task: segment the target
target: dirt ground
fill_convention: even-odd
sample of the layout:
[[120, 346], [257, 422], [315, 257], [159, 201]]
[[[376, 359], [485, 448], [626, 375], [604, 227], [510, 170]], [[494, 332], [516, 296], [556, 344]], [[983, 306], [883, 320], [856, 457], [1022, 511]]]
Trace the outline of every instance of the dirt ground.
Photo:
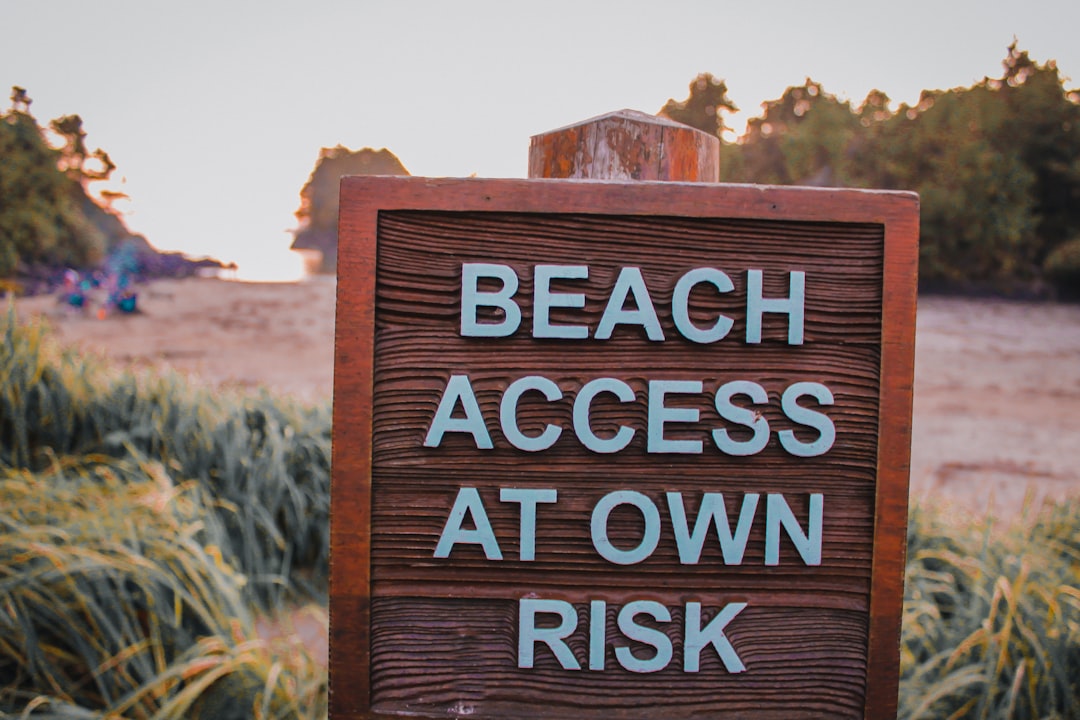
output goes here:
[[49, 295], [18, 299], [16, 306], [19, 315], [43, 315], [48, 318], [56, 336], [62, 343], [73, 344], [135, 367], [170, 367], [211, 384], [254, 388], [261, 385], [311, 402], [332, 397], [335, 285], [331, 276], [317, 276], [299, 283], [246, 283], [207, 278], [156, 281], [138, 287], [138, 314], [112, 314], [100, 320], [96, 315], [98, 298], [91, 296], [87, 312], [73, 311]]
[[[1060, 497], [1080, 494], [1080, 306], [932, 297], [919, 300], [912, 458], [912, 497], [977, 513], [990, 508], [1007, 516], [1023, 509], [1026, 495]], [[163, 280], [140, 288], [141, 315], [98, 317], [69, 312], [51, 297], [24, 298], [16, 304], [20, 314], [48, 315], [59, 339], [137, 366], [170, 366], [210, 383], [252, 387], [262, 385], [312, 402], [332, 395], [335, 284], [332, 278], [318, 277], [292, 284], [252, 284], [211, 279]]]
[[1080, 494], [1080, 306], [946, 298], [921, 298], [918, 311], [912, 453], [912, 495], [933, 502], [948, 502], [976, 512], [990, 508], [1000, 515], [1022, 511], [1027, 496], [1061, 498]]

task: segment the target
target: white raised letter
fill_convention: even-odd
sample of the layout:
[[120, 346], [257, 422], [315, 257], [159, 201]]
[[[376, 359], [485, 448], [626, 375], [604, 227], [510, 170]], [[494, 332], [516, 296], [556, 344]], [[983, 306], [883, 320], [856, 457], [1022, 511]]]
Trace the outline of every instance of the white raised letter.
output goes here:
[[[620, 272], [596, 331], [595, 339], [609, 339], [615, 326], [621, 324], [639, 325], [645, 328], [647, 336], [651, 341], [664, 341], [664, 335], [640, 270], [636, 267], [623, 267]], [[632, 293], [637, 310], [627, 310], [623, 307], [627, 298]]]
[[700, 414], [698, 408], [667, 408], [664, 403], [666, 394], [688, 394], [701, 393], [703, 385], [701, 381], [658, 380], [649, 382], [647, 453], [666, 453], [701, 454], [703, 445], [702, 440], [667, 440], [664, 436], [664, 424], [670, 422], [697, 422]]
[[[542, 642], [549, 647], [563, 668], [569, 670], [580, 670], [580, 666], [565, 640], [577, 627], [577, 615], [573, 606], [566, 601], [525, 598], [520, 598], [519, 604], [518, 668], [532, 668], [534, 664], [534, 655], [535, 643]], [[558, 626], [549, 628], [536, 628], [536, 616], [540, 613], [556, 614], [561, 618]]]
[[590, 624], [589, 669], [601, 671], [605, 669], [606, 651], [606, 602], [601, 600], [593, 600], [590, 604]]
[[823, 494], [813, 494], [809, 495], [809, 508], [808, 529], [805, 535], [782, 494], [767, 494], [766, 521], [765, 566], [779, 565], [780, 525], [784, 527], [806, 565], [817, 566], [821, 564], [822, 538]]
[[533, 561], [535, 557], [536, 515], [536, 507], [538, 503], [552, 504], [557, 502], [557, 489], [549, 489], [501, 488], [500, 493], [500, 502], [520, 502], [520, 541], [519, 560], [524, 561]]
[[[515, 271], [507, 265], [482, 263], [463, 263], [462, 268], [462, 288], [460, 330], [461, 335], [465, 337], [505, 337], [511, 335], [518, 329], [521, 319], [521, 310], [512, 298], [518, 289], [519, 282]], [[477, 319], [477, 309], [482, 306], [500, 308], [505, 316], [501, 321], [481, 323]], [[503, 285], [502, 290], [491, 292], [481, 292], [478, 288], [478, 281], [480, 277], [494, 278], [502, 281]]]
[[726, 420], [752, 429], [753, 433], [752, 437], [744, 441], [733, 440], [726, 429], [713, 429], [712, 436], [715, 444], [720, 451], [731, 456], [749, 456], [760, 452], [767, 445], [769, 438], [769, 424], [762, 414], [751, 409], [739, 407], [730, 401], [734, 395], [745, 395], [755, 404], [768, 404], [768, 395], [764, 388], [760, 385], [751, 381], [734, 381], [725, 384], [718, 388], [715, 398], [715, 407], [720, 416]]
[[639, 625], [633, 619], [638, 614], [646, 614], [661, 622], [669, 622], [671, 618], [670, 613], [666, 607], [656, 601], [633, 601], [623, 606], [618, 616], [618, 628], [627, 638], [656, 647], [656, 653], [652, 658], [645, 660], [635, 657], [629, 647], [621, 646], [615, 648], [616, 658], [625, 669], [637, 673], [648, 673], [660, 671], [668, 665], [672, 657], [672, 642], [662, 631]]
[[789, 298], [763, 299], [763, 279], [761, 270], [751, 269], [747, 271], [747, 319], [746, 342], [750, 344], [761, 343], [762, 317], [765, 312], [784, 313], [789, 315], [788, 336], [788, 345], [803, 345], [804, 333], [805, 271], [791, 271], [789, 275]]
[[723, 631], [727, 624], [747, 606], [746, 602], [729, 603], [702, 629], [701, 624], [701, 604], [697, 602], [687, 602], [686, 609], [684, 644], [684, 672], [698, 672], [702, 650], [710, 644], [714, 646], [727, 671], [731, 673], [742, 673], [746, 668]]
[[[459, 491], [453, 507], [444, 526], [434, 554], [435, 558], [444, 558], [448, 557], [454, 545], [460, 543], [481, 545], [488, 560], [503, 560], [502, 554], [477, 489], [463, 486]], [[471, 530], [462, 529], [462, 525], [466, 512], [470, 513], [477, 529]]]
[[734, 288], [732, 281], [724, 272], [714, 268], [697, 268], [688, 272], [680, 278], [674, 289], [672, 300], [672, 316], [677, 329], [687, 339], [693, 342], [704, 344], [716, 342], [724, 338], [730, 331], [734, 323], [732, 319], [720, 314], [712, 328], [701, 329], [694, 325], [690, 319], [688, 305], [690, 293], [695, 285], [705, 282], [713, 284], [720, 293], [731, 292]]
[[[449, 380], [423, 443], [424, 447], [439, 447], [445, 432], [461, 432], [473, 434], [477, 449], [492, 449], [493, 445], [470, 382], [467, 375], [452, 375]], [[465, 418], [454, 418], [452, 415], [460, 399], [465, 414]]]
[[667, 499], [681, 564], [697, 564], [708, 532], [710, 521], [715, 522], [725, 565], [739, 565], [742, 561], [759, 498], [758, 493], [745, 493], [739, 518], [734, 535], [730, 531], [723, 493], [704, 493], [692, 535], [689, 531], [682, 494], [678, 492], [667, 492]]
[[780, 444], [789, 454], [799, 457], [812, 457], [822, 455], [832, 448], [835, 440], [835, 427], [831, 419], [822, 413], [801, 406], [796, 402], [801, 396], [808, 395], [816, 399], [820, 405], [832, 405], [834, 401], [832, 393], [825, 385], [815, 382], [797, 382], [786, 388], [782, 397], [782, 408], [787, 417], [794, 422], [816, 429], [820, 436], [812, 442], [806, 443], [799, 441], [792, 430], [784, 430], [779, 433]]
[[562, 431], [560, 427], [548, 424], [540, 435], [533, 437], [527, 436], [520, 431], [517, 422], [517, 406], [521, 395], [530, 390], [541, 391], [549, 402], [562, 398], [562, 393], [557, 384], [545, 377], [533, 375], [520, 378], [509, 385], [502, 397], [500, 408], [500, 421], [503, 434], [514, 447], [529, 452], [536, 452], [550, 448], [558, 439]]
[[585, 295], [581, 293], [551, 293], [550, 284], [552, 278], [574, 280], [588, 278], [588, 266], [578, 265], [536, 265], [534, 272], [533, 338], [588, 339], [588, 330], [587, 326], [571, 325], [551, 325], [549, 311], [554, 307], [581, 308], [585, 306]]
[[[641, 492], [624, 490], [611, 492], [602, 498], [594, 508], [591, 519], [591, 534], [593, 545], [600, 555], [612, 563], [623, 565], [636, 564], [648, 558], [657, 547], [660, 535], [660, 514], [655, 504]], [[631, 550], [622, 550], [615, 547], [609, 539], [607, 530], [608, 518], [612, 509], [623, 504], [634, 505], [642, 514], [645, 526], [643, 536], [638, 546]]]
[[631, 441], [635, 432], [633, 428], [621, 425], [613, 437], [605, 439], [594, 434], [591, 427], [590, 418], [591, 402], [596, 395], [602, 392], [612, 393], [623, 403], [633, 402], [636, 398], [633, 389], [625, 382], [612, 378], [598, 378], [587, 383], [582, 387], [574, 401], [573, 412], [573, 424], [575, 433], [582, 444], [591, 451], [604, 454], [617, 452], [625, 448]]

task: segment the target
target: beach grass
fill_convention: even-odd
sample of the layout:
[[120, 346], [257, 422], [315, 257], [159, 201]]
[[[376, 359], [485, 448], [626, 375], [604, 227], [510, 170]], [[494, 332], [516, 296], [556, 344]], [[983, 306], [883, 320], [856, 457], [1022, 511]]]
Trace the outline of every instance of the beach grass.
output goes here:
[[30, 717], [79, 717], [85, 710], [123, 718], [315, 718], [325, 712], [325, 673], [296, 640], [263, 641], [254, 630], [254, 610], [246, 591], [248, 575], [226, 560], [221, 543], [227, 532], [214, 521], [213, 500], [197, 481], [177, 483], [160, 463], [89, 455], [78, 460], [63, 459], [38, 472], [9, 469], [0, 474], [0, 712], [28, 713]]
[[0, 324], [0, 377], [7, 378], [0, 388], [0, 467], [40, 471], [62, 458], [98, 455], [156, 461], [174, 477], [198, 482], [205, 492], [217, 522], [226, 530], [221, 551], [249, 574], [248, 596], [270, 608], [287, 598], [325, 600], [329, 551], [330, 405], [308, 406], [262, 392], [242, 393], [201, 386], [176, 373], [117, 369], [98, 358], [55, 345], [43, 323], [18, 324], [11, 308]]
[[901, 718], [1080, 718], [1080, 509], [1074, 501], [1032, 507], [1026, 517], [1006, 522], [985, 518], [960, 519], [918, 506], [910, 512], [901, 657]]

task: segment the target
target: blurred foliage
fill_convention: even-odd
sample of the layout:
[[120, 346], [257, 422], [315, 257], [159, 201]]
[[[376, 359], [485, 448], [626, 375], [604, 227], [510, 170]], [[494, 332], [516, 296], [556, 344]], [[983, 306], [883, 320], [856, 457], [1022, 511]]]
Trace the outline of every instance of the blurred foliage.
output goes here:
[[400, 176], [409, 174], [396, 156], [385, 148], [377, 151], [369, 148], [353, 151], [340, 145], [334, 148], [321, 148], [314, 170], [301, 191], [301, 205], [295, 214], [301, 225], [296, 232], [292, 248], [298, 250], [319, 250], [322, 254], [322, 271], [332, 273], [336, 270], [337, 247], [337, 231], [340, 178], [350, 175], [391, 175]]
[[[1042, 295], [1049, 280], [1065, 296], [1075, 284], [1069, 273], [1058, 270], [1067, 259], [1054, 251], [1080, 234], [1080, 91], [1067, 89], [1054, 62], [1038, 63], [1014, 44], [1008, 48], [1001, 77], [985, 79], [971, 87], [923, 92], [918, 104], [891, 109], [891, 100], [879, 90], [872, 91], [857, 107], [835, 97], [811, 79], [787, 89], [780, 99], [764, 103], [761, 116], [749, 120], [745, 135], [721, 148], [721, 180], [735, 182], [879, 188], [919, 191], [921, 198], [920, 280], [923, 287]], [[721, 87], [726, 98], [727, 85], [707, 74], [690, 85], [690, 96], [685, 102], [666, 105], [661, 113], [714, 134], [725, 125], [706, 113], [683, 113], [679, 108], [706, 105], [726, 112], [734, 106], [715, 100]]]
[[94, 178], [80, 174], [87, 156], [82, 140], [81, 119], [72, 115], [57, 121], [71, 136], [65, 149], [57, 150], [50, 146], [41, 127], [29, 112], [30, 100], [24, 89], [16, 87], [13, 91], [11, 109], [0, 114], [0, 277], [11, 276], [20, 262], [77, 267], [85, 267], [100, 261], [106, 250], [106, 237], [84, 210], [83, 180], [106, 177], [111, 170], [111, 160], [93, 171]]
[[901, 654], [901, 676], [898, 718], [905, 720], [927, 720], [941, 718], [977, 718], [985, 720], [1020, 718], [1060, 719], [1080, 717], [1080, 504], [1068, 501], [1044, 506], [1033, 518], [1002, 528], [989, 519], [962, 519], [931, 508], [915, 507], [910, 514]]
[[1080, 236], [1058, 246], [1049, 254], [1044, 264], [1044, 269], [1049, 279], [1062, 290], [1062, 295], [1070, 299], [1080, 299]]
[[659, 113], [678, 122], [695, 127], [715, 136], [722, 138], [723, 134], [730, 129], [724, 121], [723, 112], [738, 112], [738, 108], [728, 96], [726, 81], [715, 78], [712, 74], [706, 73], [697, 77], [690, 85], [688, 98], [682, 102], [669, 99]]
[[0, 389], [0, 467], [39, 471], [47, 468], [59, 457], [132, 457], [159, 462], [171, 473], [203, 485], [226, 539], [218, 543], [224, 554], [249, 574], [246, 592], [252, 600], [270, 607], [286, 599], [325, 599], [329, 549], [330, 407], [307, 407], [265, 394], [239, 395], [194, 385], [176, 373], [148, 374], [113, 370], [97, 359], [53, 346], [43, 325], [18, 325], [11, 309], [0, 321]]
[[226, 535], [215, 524], [212, 500], [199, 483], [176, 483], [161, 463], [91, 457], [57, 460], [39, 473], [0, 469], [0, 680], [0, 716], [17, 713], [31, 718], [151, 718], [232, 720], [325, 717], [326, 674], [297, 639], [272, 641], [260, 638], [244, 590], [247, 578], [223, 558], [218, 544]]
[[848, 171], [844, 156], [860, 128], [859, 118], [847, 103], [824, 91], [821, 85], [807, 78], [803, 86], [788, 88], [780, 99], [764, 103], [762, 116], [748, 120], [747, 131], [740, 146], [733, 146], [723, 155], [730, 169], [724, 173], [738, 173], [730, 179], [742, 182], [754, 182], [770, 184], [806, 184], [829, 185], [850, 184], [850, 179], [842, 174]]
[[[126, 194], [103, 190], [100, 202], [87, 191], [90, 183], [108, 179], [116, 168], [109, 154], [100, 149], [88, 151], [82, 117], [73, 114], [54, 119], [44, 129], [30, 113], [32, 101], [24, 88], [13, 87], [10, 110], [0, 113], [0, 290], [35, 292], [52, 290], [67, 269], [85, 270], [122, 271], [141, 277], [186, 277], [204, 268], [221, 268], [223, 264], [211, 259], [191, 260], [179, 253], [159, 253], [143, 236], [131, 232], [111, 204]], [[49, 143], [50, 132], [58, 146]]]
[[11, 307], [0, 322], [0, 492], [0, 718], [16, 712], [32, 718], [202, 718], [217, 720], [253, 718], [326, 718], [326, 671], [296, 636], [268, 639], [256, 633], [254, 613], [286, 617], [297, 602], [326, 603], [328, 565], [330, 408], [307, 408], [264, 394], [242, 395], [192, 385], [174, 373], [142, 374], [112, 368], [99, 359], [57, 346], [42, 323], [19, 324]]

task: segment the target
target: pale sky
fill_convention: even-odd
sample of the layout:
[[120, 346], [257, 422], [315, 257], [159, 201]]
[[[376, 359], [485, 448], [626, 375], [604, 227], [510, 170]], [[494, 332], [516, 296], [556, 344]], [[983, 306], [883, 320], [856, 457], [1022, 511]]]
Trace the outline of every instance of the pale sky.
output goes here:
[[530, 136], [624, 107], [654, 113], [671, 97], [684, 100], [690, 80], [703, 71], [727, 79], [730, 96], [744, 112], [734, 121], [738, 130], [761, 106], [810, 75], [830, 92], [857, 103], [876, 87], [898, 102], [915, 102], [921, 90], [964, 86], [1001, 73], [1001, 62], [1013, 37], [1039, 61], [1054, 59], [1073, 87], [1080, 86], [1080, 2], [1073, 0], [988, 1], [944, 0], [885, 3], [834, 0], [746, 2], [548, 0], [532, 3], [497, 0], [389, 1], [157, 0], [0, 0], [0, 89], [25, 86], [34, 102], [31, 110], [42, 124], [62, 114], [81, 114], [89, 147], [107, 150], [118, 167], [113, 185], [132, 197], [119, 205], [133, 231], [144, 233], [156, 247], [239, 262], [243, 278], [280, 278], [296, 271], [287, 251], [302, 188], [323, 146], [389, 148], [415, 176], [525, 177]]

